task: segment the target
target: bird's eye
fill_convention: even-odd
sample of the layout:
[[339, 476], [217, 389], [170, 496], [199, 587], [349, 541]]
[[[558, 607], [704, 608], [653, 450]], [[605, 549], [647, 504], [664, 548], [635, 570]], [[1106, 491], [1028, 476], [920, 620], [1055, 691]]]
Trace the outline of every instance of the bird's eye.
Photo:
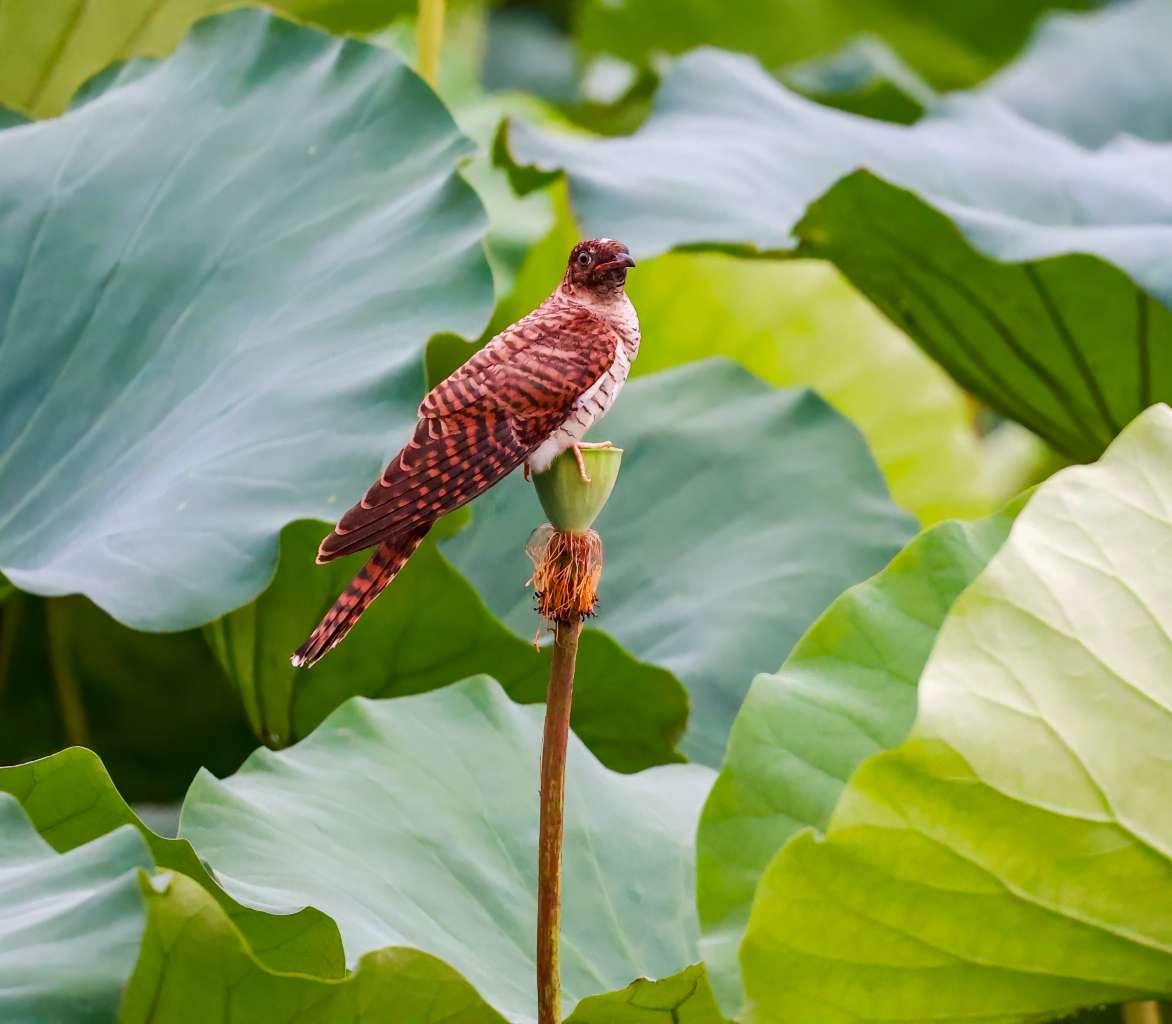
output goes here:
[[585, 266], [589, 265], [591, 261], [591, 258], [589, 254], [583, 251], [578, 257], [578, 261], [580, 265]]

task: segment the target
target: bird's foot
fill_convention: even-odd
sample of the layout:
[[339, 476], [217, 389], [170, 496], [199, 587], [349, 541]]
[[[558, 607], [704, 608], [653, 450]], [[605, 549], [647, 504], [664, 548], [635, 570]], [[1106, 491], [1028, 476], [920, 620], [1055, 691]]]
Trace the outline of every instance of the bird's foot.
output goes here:
[[610, 441], [603, 441], [601, 442], [579, 442], [577, 447], [581, 449], [593, 450], [600, 449], [611, 449], [616, 446]]
[[584, 444], [573, 444], [572, 449], [579, 472], [580, 478], [583, 483], [590, 483], [591, 479], [586, 470], [584, 459], [582, 453], [583, 448], [597, 447], [596, 445]]
[[525, 481], [529, 481], [532, 475], [532, 471], [529, 463], [525, 462], [523, 466], [523, 478]]

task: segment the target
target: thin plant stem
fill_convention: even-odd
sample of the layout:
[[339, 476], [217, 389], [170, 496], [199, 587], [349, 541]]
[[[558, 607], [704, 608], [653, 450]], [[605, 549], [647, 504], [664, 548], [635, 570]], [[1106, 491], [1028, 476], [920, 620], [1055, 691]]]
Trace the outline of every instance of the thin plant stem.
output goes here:
[[559, 621], [556, 625], [547, 697], [541, 766], [540, 811], [538, 865], [537, 969], [539, 1024], [560, 1024], [559, 926], [560, 922], [565, 770], [575, 667], [581, 623]]
[[89, 730], [81, 690], [81, 684], [69, 653], [68, 624], [67, 611], [62, 600], [50, 600], [45, 602], [46, 629], [49, 659], [59, 708], [61, 714], [67, 741], [70, 745], [89, 746]]
[[5, 602], [0, 617], [0, 704], [4, 699], [11, 673], [11, 668], [18, 637], [23, 627], [24, 611], [24, 597], [18, 591], [10, 595]]
[[419, 0], [417, 23], [418, 72], [433, 88], [437, 85], [444, 28], [445, 0]]
[[1125, 1004], [1123, 1008], [1123, 1019], [1126, 1024], [1161, 1024], [1161, 1015], [1159, 1007], [1156, 1001], [1138, 1001]]

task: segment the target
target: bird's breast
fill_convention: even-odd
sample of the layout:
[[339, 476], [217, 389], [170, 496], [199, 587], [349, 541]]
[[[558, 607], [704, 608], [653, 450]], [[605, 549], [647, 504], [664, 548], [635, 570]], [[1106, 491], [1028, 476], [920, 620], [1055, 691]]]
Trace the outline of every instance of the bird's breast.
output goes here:
[[620, 351], [625, 349], [628, 371], [631, 362], [637, 357], [641, 338], [638, 317], [633, 305], [624, 293], [623, 301], [616, 309], [611, 312], [610, 321], [621, 341]]
[[630, 359], [625, 350], [625, 346], [620, 346], [616, 357], [608, 371], [604, 374], [585, 392], [575, 401], [573, 409], [573, 417], [588, 427], [598, 420], [612, 406], [629, 374], [630, 368]]
[[545, 442], [541, 444], [528, 459], [531, 468], [536, 472], [543, 472], [559, 454], [581, 441], [589, 429], [603, 417], [613, 404], [628, 376], [631, 364], [626, 345], [620, 343], [617, 349], [616, 357], [608, 370], [573, 403], [566, 418]]
[[600, 313], [616, 336], [615, 357], [607, 371], [574, 401], [565, 419], [531, 455], [527, 461], [534, 472], [543, 472], [560, 453], [581, 441], [590, 427], [599, 421], [613, 405], [630, 373], [632, 362], [639, 352], [640, 334], [638, 318], [633, 306], [624, 294], [621, 304], [610, 304], [604, 309], [594, 310]]

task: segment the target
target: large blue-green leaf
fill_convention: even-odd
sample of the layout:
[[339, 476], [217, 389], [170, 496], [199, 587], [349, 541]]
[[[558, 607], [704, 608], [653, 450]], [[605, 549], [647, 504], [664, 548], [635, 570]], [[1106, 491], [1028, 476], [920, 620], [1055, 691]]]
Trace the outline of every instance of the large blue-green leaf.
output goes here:
[[[337, 928], [321, 913], [309, 909], [285, 918], [239, 907], [211, 881], [186, 844], [149, 835], [128, 810], [89, 751], [69, 751], [52, 761], [26, 767], [39, 776], [29, 788], [8, 769], [4, 778], [23, 787], [32, 822], [9, 793], [0, 793], [0, 1017], [8, 1024], [200, 1024], [214, 1019], [239, 1024], [305, 1024], [374, 1024], [392, 1019], [401, 1024], [502, 1024], [502, 1020], [449, 965], [411, 949], [382, 949], [364, 956], [354, 972], [343, 977]], [[199, 882], [173, 869], [151, 876], [151, 851], [169, 868], [193, 867]], [[54, 839], [51, 847], [34, 829], [34, 824]], [[68, 792], [69, 781], [81, 783], [77, 793]], [[303, 927], [313, 917], [326, 926]], [[633, 1024], [654, 1024], [642, 1016]]]
[[[483, 998], [511, 1021], [535, 1020], [536, 800], [543, 709], [514, 705], [493, 681], [480, 677], [431, 693], [378, 702], [354, 699], [336, 711], [310, 737], [284, 752], [257, 752], [237, 774], [220, 782], [206, 773], [197, 778], [182, 810], [181, 829], [227, 890], [242, 902], [273, 909], [311, 904], [329, 913], [339, 924], [348, 961], [386, 945], [413, 946], [440, 957], [472, 983]], [[624, 989], [638, 977], [665, 978], [674, 1002], [712, 1006], [710, 992], [694, 974], [683, 988], [670, 977], [698, 960], [691, 844], [698, 812], [714, 774], [701, 766], [670, 765], [627, 776], [610, 772], [571, 737], [568, 759], [561, 962], [565, 1010], [585, 997]], [[635, 1020], [660, 1021], [653, 991]]]
[[1161, 142], [1172, 141], [1172, 64], [1167, 58], [1172, 35], [1172, 6], [1164, 0], [1125, 0], [1107, 5], [1092, 17], [1053, 13], [1043, 20], [1023, 57], [982, 87], [982, 94], [995, 98], [1037, 124], [1060, 132], [1083, 145], [1096, 147], [1123, 133]]
[[418, 1024], [505, 1024], [466, 981], [441, 961], [412, 949], [383, 949], [364, 956], [352, 973], [337, 979], [317, 977], [300, 971], [273, 971], [267, 968], [207, 891], [182, 874], [168, 874], [143, 887], [149, 913], [139, 961], [118, 1015], [119, 1024], [202, 1024], [211, 1020], [232, 1024]]
[[[0, 1011], [6, 1024], [103, 1023], [116, 1019], [122, 1024], [195, 1024], [217, 1019], [242, 1024], [303, 1024], [308, 1017], [318, 1024], [367, 1024], [392, 1019], [405, 1024], [502, 1024], [465, 979], [439, 960], [411, 949], [381, 949], [364, 956], [351, 974], [346, 972], [338, 929], [326, 915], [309, 907], [294, 914], [274, 915], [239, 905], [213, 881], [186, 841], [165, 839], [149, 831], [122, 800], [98, 758], [89, 750], [73, 748], [34, 763], [0, 770]], [[162, 872], [148, 879], [134, 868], [151, 869], [151, 856]]]
[[183, 873], [205, 888], [240, 931], [255, 955], [270, 968], [336, 978], [345, 971], [341, 945], [336, 926], [322, 913], [308, 909], [292, 915], [268, 915], [240, 905], [214, 883], [186, 841], [165, 838], [151, 831], [126, 803], [98, 756], [86, 748], [72, 747], [40, 760], [0, 769], [0, 791], [18, 798], [35, 829], [57, 852], [68, 853], [125, 826], [133, 826], [145, 841], [157, 867]]
[[701, 243], [799, 253], [833, 260], [858, 287], [969, 389], [1075, 458], [1095, 458], [1123, 425], [1154, 400], [1172, 397], [1172, 266], [1172, 202], [1165, 184], [1172, 173], [1172, 146], [1127, 139], [1092, 153], [982, 94], [955, 98], [911, 128], [842, 114], [792, 94], [746, 57], [704, 50], [681, 59], [664, 81], [655, 112], [638, 133], [627, 138], [590, 140], [517, 129], [512, 142], [519, 160], [547, 170], [567, 168], [574, 206], [586, 228], [622, 237], [637, 253], [651, 254], [679, 245]]
[[202, 21], [171, 59], [134, 62], [104, 82], [67, 116], [0, 132], [0, 338], [5, 368], [0, 389], [0, 567], [16, 585], [49, 595], [81, 590], [118, 619], [141, 629], [181, 628], [209, 620], [255, 596], [273, 570], [279, 529], [292, 518], [329, 518], [361, 492], [413, 415], [422, 387], [421, 346], [437, 330], [477, 333], [491, 306], [490, 276], [482, 248], [484, 213], [455, 168], [470, 147], [435, 96], [397, 57], [377, 47], [328, 37], [251, 10]]
[[36, 832], [14, 797], [0, 792], [0, 1019], [13, 1024], [37, 1024], [60, 1021], [72, 1024], [104, 1024], [113, 1019], [137, 959], [146, 915], [139, 889], [139, 870], [152, 867], [145, 843], [131, 827], [122, 828], [67, 854], [57, 854]]
[[[890, 502], [877, 468], [856, 429], [811, 392], [775, 390], [728, 361], [710, 359], [632, 381], [595, 434], [625, 448], [622, 476], [597, 525], [607, 551], [597, 626], [642, 661], [671, 669], [689, 690], [692, 708], [682, 748], [692, 759], [718, 765], [734, 717], [754, 673], [774, 669], [817, 615], [843, 590], [880, 569], [912, 534], [913, 523]], [[537, 624], [530, 592], [523, 587], [531, 569], [521, 549], [531, 530], [545, 519], [530, 486], [518, 479], [507, 481], [478, 502], [471, 526], [448, 542], [445, 549], [478, 588], [490, 607], [522, 636], [531, 637]]]
[[552, 102], [573, 103], [578, 97], [577, 61], [570, 38], [548, 14], [532, 7], [516, 5], [492, 11], [489, 18], [480, 74], [486, 89], [491, 92], [525, 92]]
[[[148, 831], [126, 806], [93, 753], [76, 748], [32, 764], [0, 770], [0, 833], [25, 865], [38, 860], [37, 873], [0, 869], [0, 936], [41, 937], [62, 908], [71, 911], [68, 934], [95, 946], [96, 956], [61, 940], [59, 950], [17, 956], [0, 942], [0, 1006], [69, 1001], [90, 981], [96, 1022], [109, 1020], [125, 986], [118, 1018], [124, 1024], [188, 1024], [215, 1019], [250, 1024], [371, 1024], [392, 1019], [401, 1024], [502, 1024], [503, 1018], [451, 964], [407, 945], [381, 946], [351, 956], [353, 971], [345, 973], [337, 926], [318, 909], [278, 915], [242, 906], [221, 889], [185, 840], [166, 840]], [[287, 795], [302, 802], [303, 820], [269, 806], [290, 828], [306, 828], [284, 852], [304, 851], [315, 881], [326, 883], [342, 863], [322, 844], [350, 812], [349, 850], [365, 866], [334, 896], [357, 895], [361, 913], [419, 923], [398, 900], [389, 900], [379, 865], [385, 836], [414, 900], [435, 910], [435, 925], [402, 937], [422, 946], [472, 915], [487, 950], [499, 939], [507, 948], [489, 961], [510, 965], [512, 984], [525, 985], [523, 970], [509, 963], [514, 931], [532, 926], [537, 803], [518, 799], [538, 770], [541, 709], [517, 709], [486, 679], [412, 701], [380, 702], [370, 714], [349, 705], [308, 742], [267, 768], [327, 765], [316, 787], [295, 782]], [[682, 1024], [716, 1024], [722, 1019], [695, 954], [690, 835], [712, 773], [695, 767], [628, 777], [606, 771], [575, 743], [571, 757], [575, 814], [568, 837], [578, 924], [566, 931], [588, 944], [587, 954], [565, 954], [589, 993], [569, 1020], [656, 1024], [673, 1011]], [[162, 872], [142, 884], [147, 920], [132, 877], [116, 889], [125, 904], [99, 897], [95, 910], [114, 904], [128, 913], [90, 919], [76, 916], [77, 891], [52, 902], [35, 885], [58, 866], [91, 867], [104, 851], [138, 850], [136, 867], [150, 868], [150, 857], [132, 830], [137, 828]], [[503, 785], [484, 794], [466, 781], [469, 767], [434, 738], [448, 736], [467, 755], [474, 745]], [[499, 933], [495, 919], [478, 917], [470, 903], [491, 898], [501, 878], [518, 906]], [[597, 908], [600, 878], [636, 939], [609, 936], [610, 919]], [[611, 990], [596, 985], [595, 961], [579, 959], [599, 951], [614, 977], [626, 979]], [[349, 726], [359, 720], [385, 725], [374, 745], [357, 744]], [[460, 963], [479, 958], [475, 936], [455, 932]], [[7, 793], [19, 797], [37, 829], [63, 856], [54, 860]], [[677, 958], [684, 966], [655, 981], [637, 975]], [[15, 971], [32, 963], [33, 984], [17, 992]], [[401, 789], [386, 789], [380, 776], [403, 766]], [[474, 879], [479, 870], [489, 881], [464, 891], [454, 878]], [[525, 876], [507, 877], [509, 857], [526, 864]], [[259, 780], [274, 796], [289, 780]], [[646, 867], [631, 871], [626, 855], [647, 858]], [[64, 956], [77, 956], [78, 973], [62, 969]], [[366, 829], [362, 815], [381, 820], [383, 831]], [[417, 801], [415, 812], [399, 815], [402, 800]], [[29, 888], [44, 914], [27, 911]], [[15, 1015], [3, 1019], [42, 1021], [58, 1017]], [[497, 827], [510, 848], [496, 849]], [[23, 834], [9, 828], [10, 820], [23, 822]], [[120, 935], [125, 950], [104, 941]], [[350, 785], [359, 776], [371, 784], [365, 788]], [[339, 917], [351, 930], [354, 914]], [[319, 799], [346, 792], [348, 800]], [[244, 829], [243, 844], [258, 841]], [[469, 842], [450, 842], [459, 831]]]
[[780, 850], [758, 887], [741, 956], [753, 1023], [976, 1020], [1007, 1023], [1056, 1019], [1080, 1007], [1172, 993], [1172, 810], [1166, 797], [1172, 778], [1172, 577], [1166, 572], [1172, 537], [1172, 409], [1159, 405], [1130, 425], [1096, 465], [1068, 468], [1038, 487], [996, 556], [950, 608], [920, 680], [918, 718], [907, 742], [863, 762], [844, 790], [824, 838], [803, 831]]

